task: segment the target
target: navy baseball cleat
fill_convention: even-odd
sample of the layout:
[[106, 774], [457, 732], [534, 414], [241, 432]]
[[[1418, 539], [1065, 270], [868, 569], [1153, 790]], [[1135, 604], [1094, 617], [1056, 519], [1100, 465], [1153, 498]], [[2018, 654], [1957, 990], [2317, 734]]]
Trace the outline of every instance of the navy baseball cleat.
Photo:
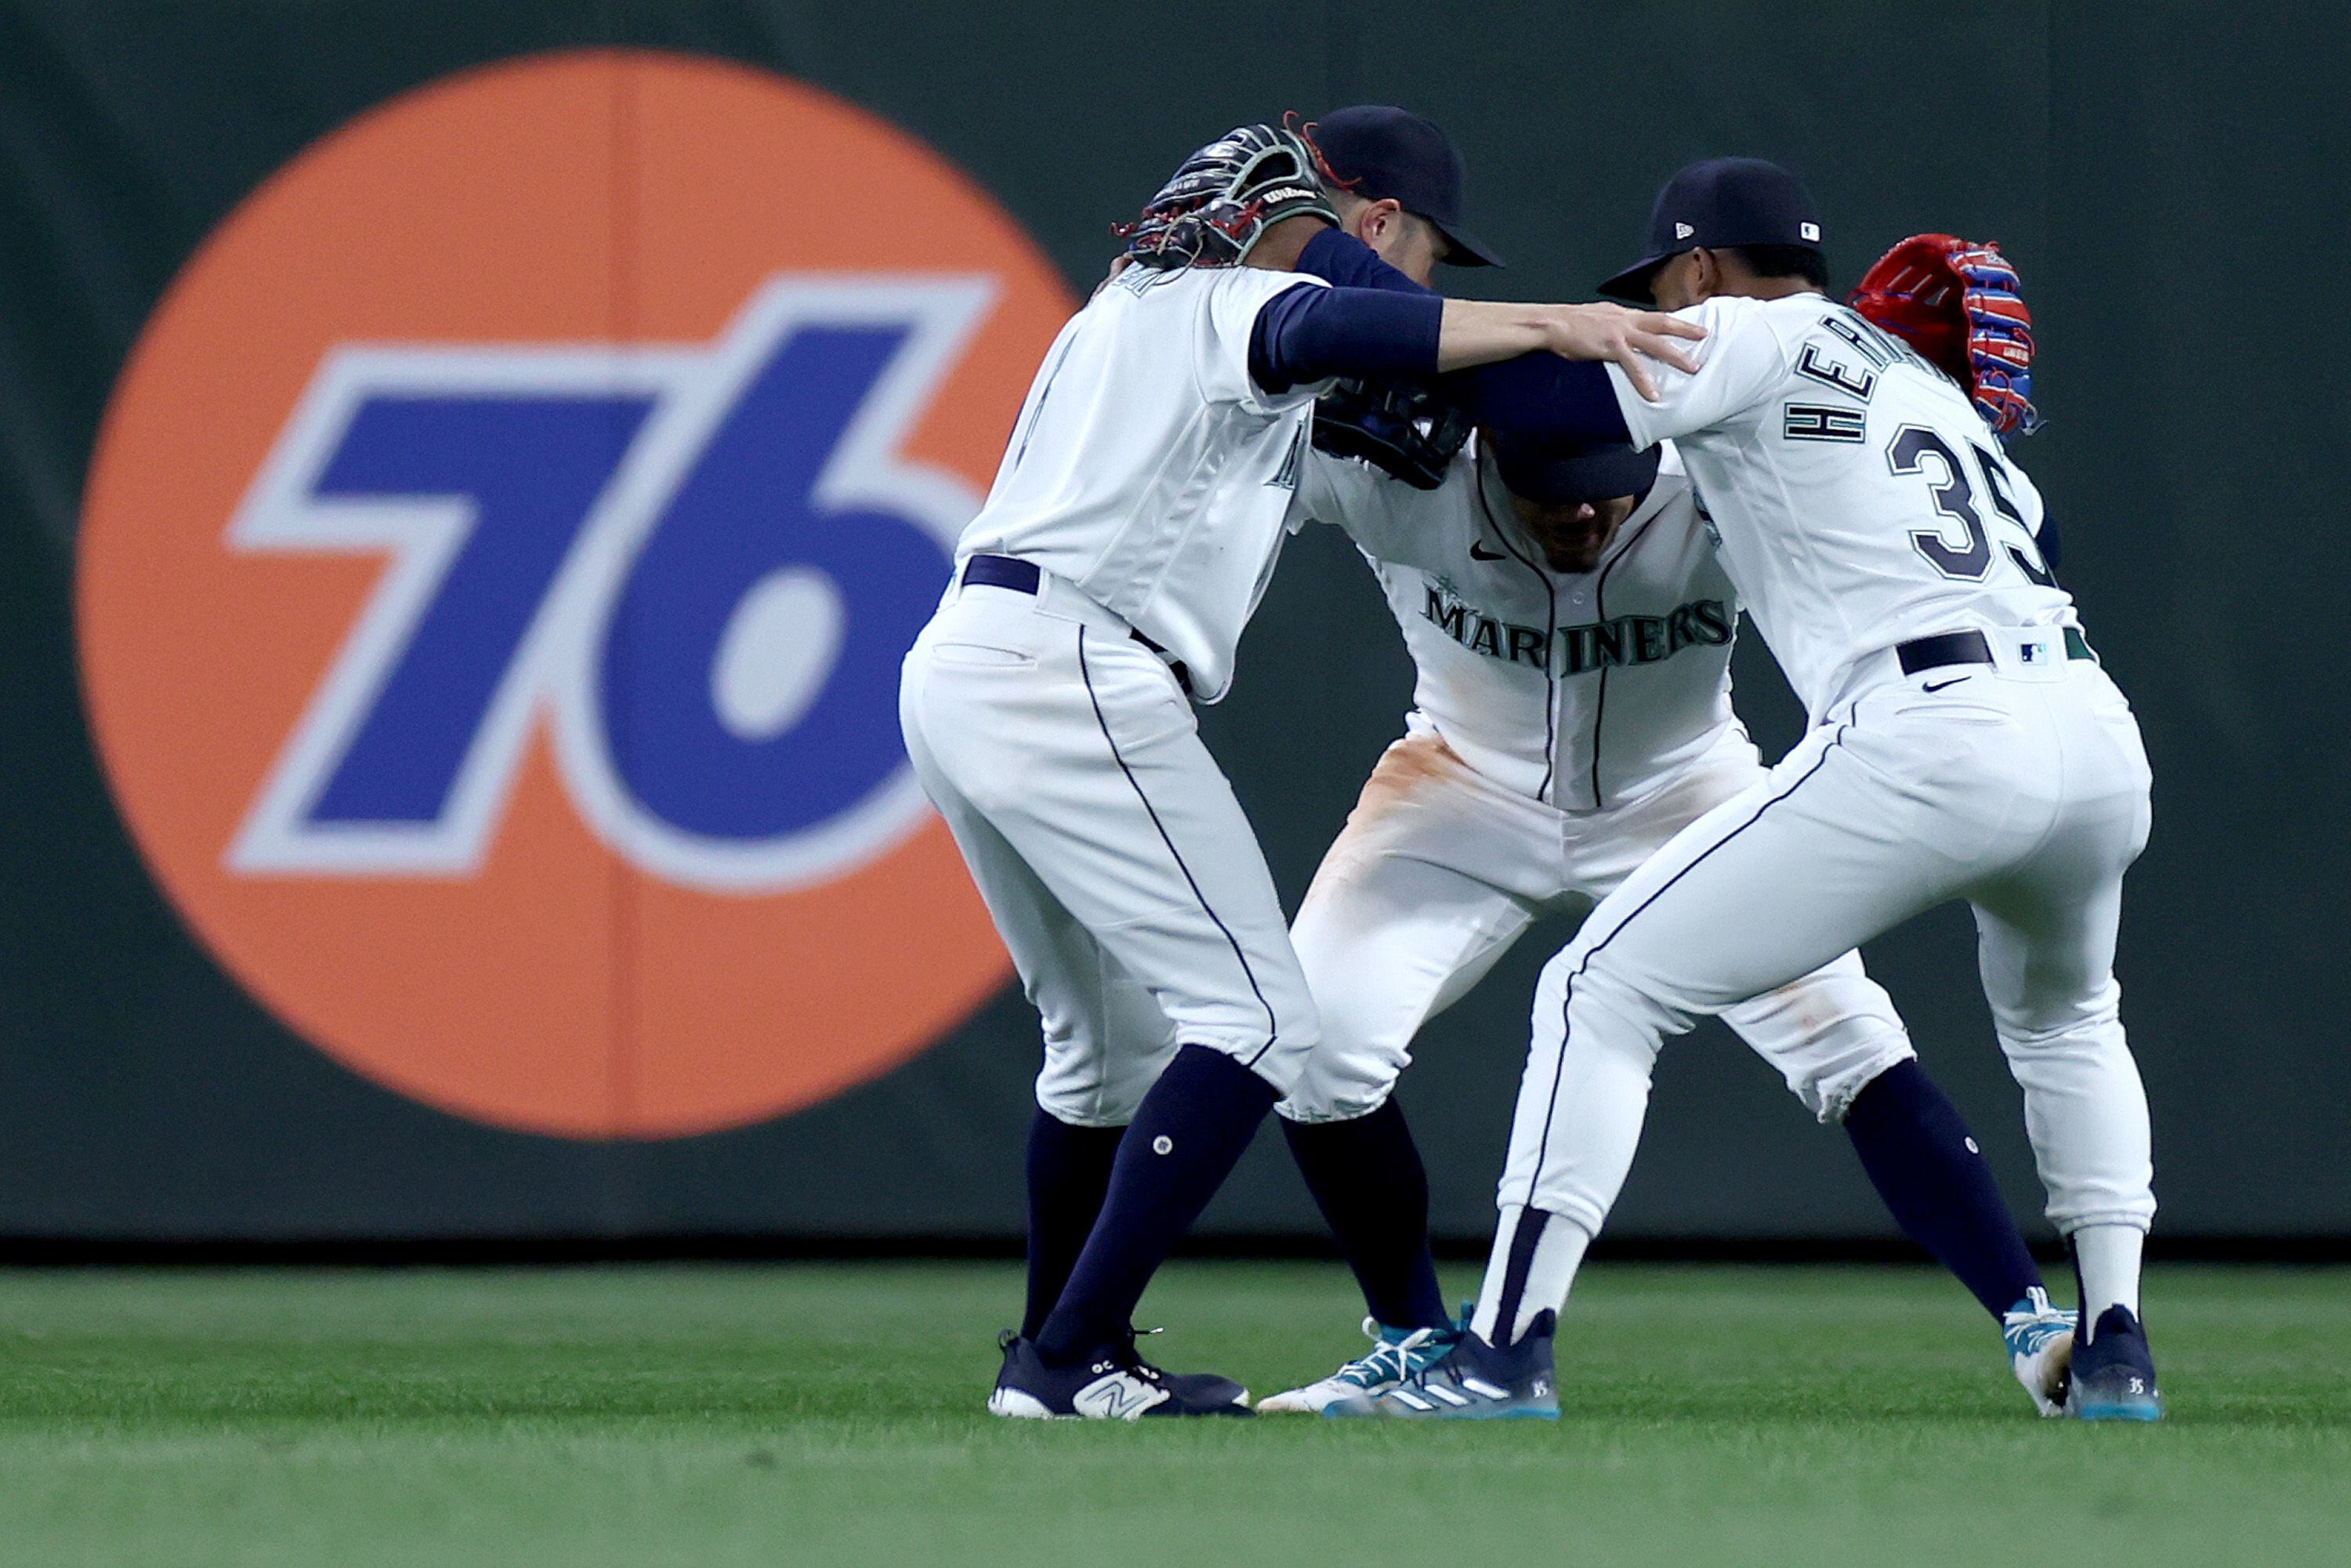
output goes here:
[[1556, 1313], [1547, 1310], [1536, 1317], [1524, 1335], [1509, 1346], [1494, 1347], [1473, 1332], [1464, 1332], [1448, 1354], [1387, 1392], [1337, 1399], [1322, 1407], [1325, 1418], [1452, 1419], [1559, 1419], [1553, 1355]]
[[[1203, 1405], [1235, 1405], [1246, 1407], [1252, 1406], [1249, 1390], [1238, 1381], [1214, 1374], [1176, 1374], [1155, 1368], [1166, 1385], [1180, 1396]], [[1146, 1335], [1156, 1335], [1165, 1331], [1158, 1326], [1136, 1330], [1129, 1326], [1129, 1341]]]
[[2079, 1419], [2152, 1422], [2162, 1419], [2165, 1411], [2144, 1327], [2127, 1307], [2116, 1303], [2102, 1312], [2085, 1338], [2078, 1334], [2072, 1356], [2069, 1413]]
[[1246, 1389], [1230, 1379], [1212, 1375], [1169, 1375], [1144, 1361], [1135, 1352], [1131, 1337], [1098, 1350], [1066, 1368], [1049, 1365], [1040, 1356], [1033, 1342], [1008, 1331], [999, 1338], [1005, 1361], [987, 1406], [993, 1415], [1015, 1418], [1135, 1419], [1144, 1416], [1250, 1416]]

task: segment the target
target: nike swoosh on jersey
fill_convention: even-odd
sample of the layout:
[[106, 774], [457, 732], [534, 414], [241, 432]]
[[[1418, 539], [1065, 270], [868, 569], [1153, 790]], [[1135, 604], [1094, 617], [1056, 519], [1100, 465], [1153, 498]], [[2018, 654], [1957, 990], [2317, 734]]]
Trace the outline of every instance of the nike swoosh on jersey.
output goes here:
[[1509, 559], [1505, 553], [1489, 551], [1484, 549], [1481, 542], [1473, 540], [1469, 547], [1469, 554], [1473, 559], [1482, 561], [1497, 561]]

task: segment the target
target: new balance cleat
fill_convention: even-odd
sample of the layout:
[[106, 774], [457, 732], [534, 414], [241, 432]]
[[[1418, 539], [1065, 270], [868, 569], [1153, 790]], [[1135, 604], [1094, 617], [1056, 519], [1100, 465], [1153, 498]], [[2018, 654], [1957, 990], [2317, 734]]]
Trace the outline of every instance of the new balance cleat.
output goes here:
[[[1203, 1405], [1230, 1404], [1248, 1406], [1251, 1404], [1249, 1390], [1239, 1382], [1219, 1375], [1167, 1373], [1162, 1370], [1160, 1375], [1180, 1396]], [[1130, 1329], [1130, 1337], [1155, 1335], [1165, 1332], [1160, 1326], [1137, 1330]]]
[[1320, 1413], [1336, 1400], [1385, 1393], [1415, 1376], [1447, 1354], [1459, 1340], [1459, 1332], [1450, 1326], [1405, 1330], [1384, 1325], [1369, 1316], [1363, 1322], [1363, 1332], [1374, 1341], [1374, 1348], [1320, 1381], [1269, 1397], [1257, 1406], [1260, 1412]]
[[2015, 1375], [2032, 1398], [2043, 1417], [2064, 1416], [2077, 1312], [2053, 1306], [2044, 1289], [2035, 1286], [2002, 1315], [2002, 1336]]
[[1244, 1389], [1231, 1380], [1208, 1375], [1167, 1375], [1137, 1355], [1130, 1338], [1101, 1347], [1071, 1366], [1050, 1366], [1038, 1354], [1034, 1342], [1008, 1331], [999, 1340], [1005, 1359], [987, 1408], [998, 1416], [1032, 1419], [1075, 1418], [1133, 1420], [1145, 1416], [1250, 1416]]
[[2117, 1302], [2101, 1313], [2085, 1339], [2078, 1339], [2073, 1353], [2069, 1413], [2083, 1420], [2160, 1421], [2164, 1406], [2144, 1328], [2130, 1310]]
[[1556, 1313], [1547, 1310], [1537, 1317], [1521, 1338], [1510, 1346], [1497, 1347], [1466, 1330], [1446, 1354], [1384, 1393], [1342, 1397], [1323, 1406], [1325, 1418], [1445, 1419], [1559, 1419], [1553, 1356]]

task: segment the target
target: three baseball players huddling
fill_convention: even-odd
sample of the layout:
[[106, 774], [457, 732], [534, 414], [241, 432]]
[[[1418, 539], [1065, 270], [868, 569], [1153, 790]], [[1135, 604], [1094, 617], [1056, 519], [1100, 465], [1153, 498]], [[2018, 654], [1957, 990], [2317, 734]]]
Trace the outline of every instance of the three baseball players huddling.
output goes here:
[[2137, 1304], [2140, 1246], [2154, 1208], [2145, 1096], [2122, 1030], [2112, 968], [2122, 877], [2147, 838], [2149, 771], [2134, 718], [2035, 547], [2043, 503], [1951, 378], [1821, 290], [1821, 215], [1792, 175], [1757, 160], [1722, 160], [1682, 171], [1656, 201], [1648, 256], [1603, 288], [1658, 303], [1708, 329], [1696, 373], [1667, 372], [1654, 404], [1609, 372], [1562, 366], [1547, 425], [1646, 448], [1670, 437], [1706, 506], [1721, 567], [1810, 713], [1813, 729], [1766, 779], [1677, 834], [1604, 899], [1541, 978], [1486, 1281], [1468, 1329], [1445, 1356], [1389, 1394], [1339, 1401], [1329, 1413], [1431, 1419], [1556, 1414], [1550, 1348], [1558, 1310], [1630, 1166], [1663, 1039], [1805, 974], [1914, 915], [1956, 896], [1975, 910], [1982, 980], [2001, 1046], [2021, 1085], [2050, 1218], [2070, 1239], [2083, 1291], [2072, 1364], [2071, 1410], [2088, 1418], [2155, 1419], [2162, 1408]]
[[1655, 361], [1697, 368], [1671, 343], [1702, 329], [1617, 308], [1481, 305], [1330, 287], [1290, 271], [1305, 242], [1335, 221], [1307, 141], [1288, 131], [1251, 125], [1194, 153], [1129, 228], [1131, 265], [1068, 323], [1040, 365], [989, 497], [957, 547], [955, 581], [904, 664], [900, 716], [915, 772], [950, 826], [1042, 1019], [1047, 1056], [1030, 1140], [1031, 1299], [1021, 1333], [1008, 1337], [991, 1410], [1018, 1416], [1238, 1414], [1247, 1396], [1229, 1379], [1163, 1374], [1136, 1354], [1130, 1315], [1149, 1279], [1317, 1048], [1319, 1027], [1265, 863], [1227, 781], [1198, 739], [1187, 695], [1212, 702], [1228, 689], [1235, 645], [1275, 561], [1315, 397], [1333, 376], [1423, 376], [1532, 352], [1613, 359], [1639, 385]]

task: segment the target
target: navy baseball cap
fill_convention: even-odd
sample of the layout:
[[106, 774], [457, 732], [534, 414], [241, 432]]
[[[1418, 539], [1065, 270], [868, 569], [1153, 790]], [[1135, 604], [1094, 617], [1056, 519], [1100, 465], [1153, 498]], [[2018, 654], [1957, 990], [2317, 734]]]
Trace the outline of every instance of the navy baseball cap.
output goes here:
[[1597, 502], [1622, 496], [1643, 496], [1654, 486], [1660, 467], [1661, 448], [1654, 444], [1639, 451], [1621, 443], [1562, 453], [1552, 448], [1514, 449], [1497, 444], [1495, 455], [1498, 471], [1507, 490], [1531, 500], [1553, 504]]
[[1501, 262], [1489, 246], [1463, 227], [1464, 161], [1442, 131], [1427, 119], [1393, 106], [1361, 105], [1340, 109], [1312, 123], [1310, 136], [1344, 190], [1370, 201], [1389, 199], [1432, 224], [1450, 244], [1446, 261], [1466, 266], [1501, 266]]
[[1651, 301], [1650, 282], [1655, 273], [1671, 258], [1697, 247], [1716, 249], [1761, 245], [1791, 246], [1820, 251], [1823, 234], [1820, 209], [1800, 181], [1782, 166], [1757, 158], [1723, 158], [1694, 163], [1677, 172], [1656, 197], [1651, 215], [1646, 254], [1641, 261], [1602, 282], [1597, 288], [1604, 295], [1646, 305]]

